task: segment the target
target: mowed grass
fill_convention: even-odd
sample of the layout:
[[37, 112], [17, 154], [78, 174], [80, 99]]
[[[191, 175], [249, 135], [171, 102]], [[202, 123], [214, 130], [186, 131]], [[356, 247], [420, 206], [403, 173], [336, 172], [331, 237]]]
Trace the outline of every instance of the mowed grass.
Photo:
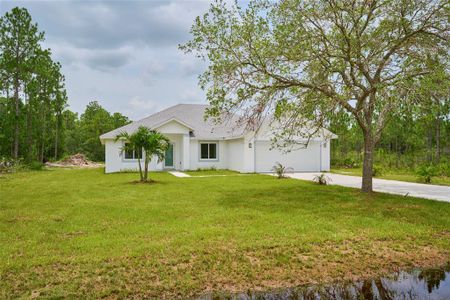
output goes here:
[[450, 261], [450, 204], [441, 202], [382, 194], [364, 195], [357, 190], [336, 186], [320, 186], [310, 182], [288, 179], [281, 180], [265, 175], [178, 178], [166, 173], [151, 173], [155, 184], [131, 184], [139, 175], [131, 173], [103, 174], [103, 169], [80, 169], [76, 170], [53, 170], [15, 174], [0, 178], [0, 298], [30, 297], [99, 298], [147, 297], [172, 298], [200, 295], [209, 291], [232, 292], [250, 289], [260, 290], [308, 283], [361, 278], [412, 266], [427, 266], [444, 264]]
[[[383, 172], [380, 176], [376, 176], [376, 178], [409, 182], [420, 183], [424, 183], [415, 173], [411, 171], [401, 170], [389, 170]], [[362, 176], [362, 168], [333, 168], [330, 172], [334, 173], [353, 176]], [[432, 178], [431, 184], [439, 185], [450, 186], [450, 177], [444, 176], [436, 176]]]

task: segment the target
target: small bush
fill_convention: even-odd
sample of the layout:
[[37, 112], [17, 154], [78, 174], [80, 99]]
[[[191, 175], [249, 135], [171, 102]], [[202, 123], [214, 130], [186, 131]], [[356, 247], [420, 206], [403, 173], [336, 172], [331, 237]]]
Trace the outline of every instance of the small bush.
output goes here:
[[358, 165], [353, 158], [345, 158], [343, 161], [343, 167], [348, 168], [353, 168], [358, 167]]
[[433, 177], [437, 175], [437, 171], [435, 167], [430, 165], [431, 166], [421, 166], [417, 168], [416, 173], [420, 179], [426, 183], [431, 183]]
[[139, 172], [138, 168], [124, 168], [120, 169], [119, 173], [135, 173]]
[[293, 172], [293, 168], [289, 167], [286, 167], [281, 164], [282, 163], [276, 162], [275, 166], [273, 166], [272, 171], [276, 174], [278, 179], [281, 179], [286, 177], [285, 174], [291, 172]]
[[448, 163], [441, 163], [436, 166], [437, 175], [442, 176], [450, 177], [450, 164]]
[[10, 173], [14, 173], [22, 171], [31, 171], [29, 170], [37, 171], [42, 170], [44, 166], [41, 162], [34, 161], [29, 163], [25, 163], [22, 159], [17, 159], [17, 160], [10, 158], [1, 157], [0, 160], [0, 174]]
[[329, 177], [323, 173], [321, 173], [321, 174], [314, 177], [313, 181], [321, 185], [327, 185], [332, 181], [330, 177]]
[[216, 166], [212, 166], [208, 168], [198, 168], [194, 171], [202, 172], [200, 171], [216, 171], [218, 170]]
[[384, 168], [378, 165], [374, 165], [372, 171], [372, 175], [373, 177], [380, 176], [384, 174]]
[[44, 165], [42, 163], [35, 161], [32, 162], [27, 165], [30, 170], [32, 170], [37, 171], [42, 170]]

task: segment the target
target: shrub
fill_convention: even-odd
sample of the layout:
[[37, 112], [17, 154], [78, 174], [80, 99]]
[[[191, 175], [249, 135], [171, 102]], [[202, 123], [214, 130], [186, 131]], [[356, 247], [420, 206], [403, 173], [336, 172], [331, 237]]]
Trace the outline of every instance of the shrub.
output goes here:
[[22, 159], [17, 159], [17, 160], [10, 158], [0, 157], [0, 174], [20, 172], [21, 171], [27, 171], [31, 170], [35, 171], [42, 170], [44, 165], [40, 162], [34, 161], [29, 163], [25, 163]]
[[329, 177], [323, 173], [321, 173], [321, 174], [314, 177], [313, 181], [321, 185], [327, 185], [332, 181], [330, 177]]
[[345, 158], [343, 161], [343, 167], [350, 168], [354, 168], [358, 166], [358, 165], [353, 158]]
[[28, 168], [31, 170], [37, 171], [42, 170], [44, 165], [42, 163], [35, 161], [32, 162], [28, 164]]
[[198, 168], [194, 171], [202, 172], [200, 171], [216, 171], [218, 170], [216, 166], [210, 166], [212, 167], [204, 168]]
[[435, 167], [430, 165], [431, 166], [425, 166], [425, 165], [417, 168], [416, 173], [418, 175], [419, 179], [423, 180], [426, 183], [431, 183], [433, 177], [437, 175], [437, 171]]
[[372, 171], [372, 175], [373, 177], [380, 176], [384, 174], [384, 168], [379, 165], [374, 165]]
[[12, 159], [8, 159], [8, 158], [1, 157], [0, 160], [0, 173], [8, 173], [12, 172], [13, 168], [14, 162]]
[[19, 159], [15, 160], [11, 158], [0, 157], [0, 174], [3, 173], [11, 173], [27, 169], [27, 166], [23, 164], [23, 163], [22, 159]]
[[436, 166], [437, 171], [437, 175], [442, 176], [450, 177], [450, 164], [448, 163], [441, 163]]
[[140, 171], [136, 168], [123, 168], [121, 169], [120, 169], [119, 173], [136, 173]]
[[286, 177], [285, 174], [289, 172], [293, 172], [293, 168], [289, 167], [286, 167], [281, 164], [282, 163], [276, 162], [275, 166], [272, 167], [272, 171], [276, 174], [278, 179], [281, 179]]

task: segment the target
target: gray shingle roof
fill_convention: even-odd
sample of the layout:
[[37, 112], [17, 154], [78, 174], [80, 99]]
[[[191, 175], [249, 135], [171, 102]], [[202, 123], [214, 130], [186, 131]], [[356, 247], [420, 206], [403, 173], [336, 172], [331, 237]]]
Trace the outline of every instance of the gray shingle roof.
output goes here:
[[189, 104], [178, 104], [151, 115], [147, 117], [111, 131], [100, 136], [100, 140], [109, 139], [114, 139], [119, 133], [124, 132], [132, 133], [137, 130], [140, 126], [145, 126], [151, 129], [156, 129], [162, 124], [170, 120], [174, 119], [189, 127], [193, 132], [195, 137], [199, 139], [214, 139], [233, 138], [242, 136], [244, 133], [244, 128], [237, 125], [236, 118], [231, 118], [227, 121], [221, 124], [215, 124], [210, 120], [205, 121], [204, 116], [205, 110], [209, 105]]

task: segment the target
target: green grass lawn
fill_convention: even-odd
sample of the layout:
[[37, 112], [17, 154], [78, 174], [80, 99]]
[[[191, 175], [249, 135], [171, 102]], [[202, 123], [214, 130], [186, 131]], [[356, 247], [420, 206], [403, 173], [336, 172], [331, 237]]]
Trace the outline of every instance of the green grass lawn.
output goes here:
[[149, 297], [166, 298], [198, 295], [210, 291], [240, 291], [250, 289], [264, 289], [371, 276], [405, 267], [440, 265], [450, 261], [450, 203], [381, 194], [365, 195], [354, 189], [337, 186], [320, 186], [310, 182], [290, 179], [279, 180], [266, 175], [232, 176], [196, 178], [178, 178], [166, 173], [152, 173], [155, 184], [131, 184], [139, 175], [131, 173], [103, 174], [103, 169], [77, 169], [19, 173], [0, 178], [0, 298], [30, 297], [97, 298]]
[[[386, 171], [380, 176], [375, 176], [377, 178], [402, 181], [419, 183], [423, 183], [414, 172], [402, 170], [389, 170], [391, 171]], [[362, 168], [332, 168], [331, 171], [333, 173], [341, 174], [345, 175], [362, 176]], [[431, 184], [442, 185], [450, 186], [450, 177], [442, 176], [437, 176], [432, 178]]]

